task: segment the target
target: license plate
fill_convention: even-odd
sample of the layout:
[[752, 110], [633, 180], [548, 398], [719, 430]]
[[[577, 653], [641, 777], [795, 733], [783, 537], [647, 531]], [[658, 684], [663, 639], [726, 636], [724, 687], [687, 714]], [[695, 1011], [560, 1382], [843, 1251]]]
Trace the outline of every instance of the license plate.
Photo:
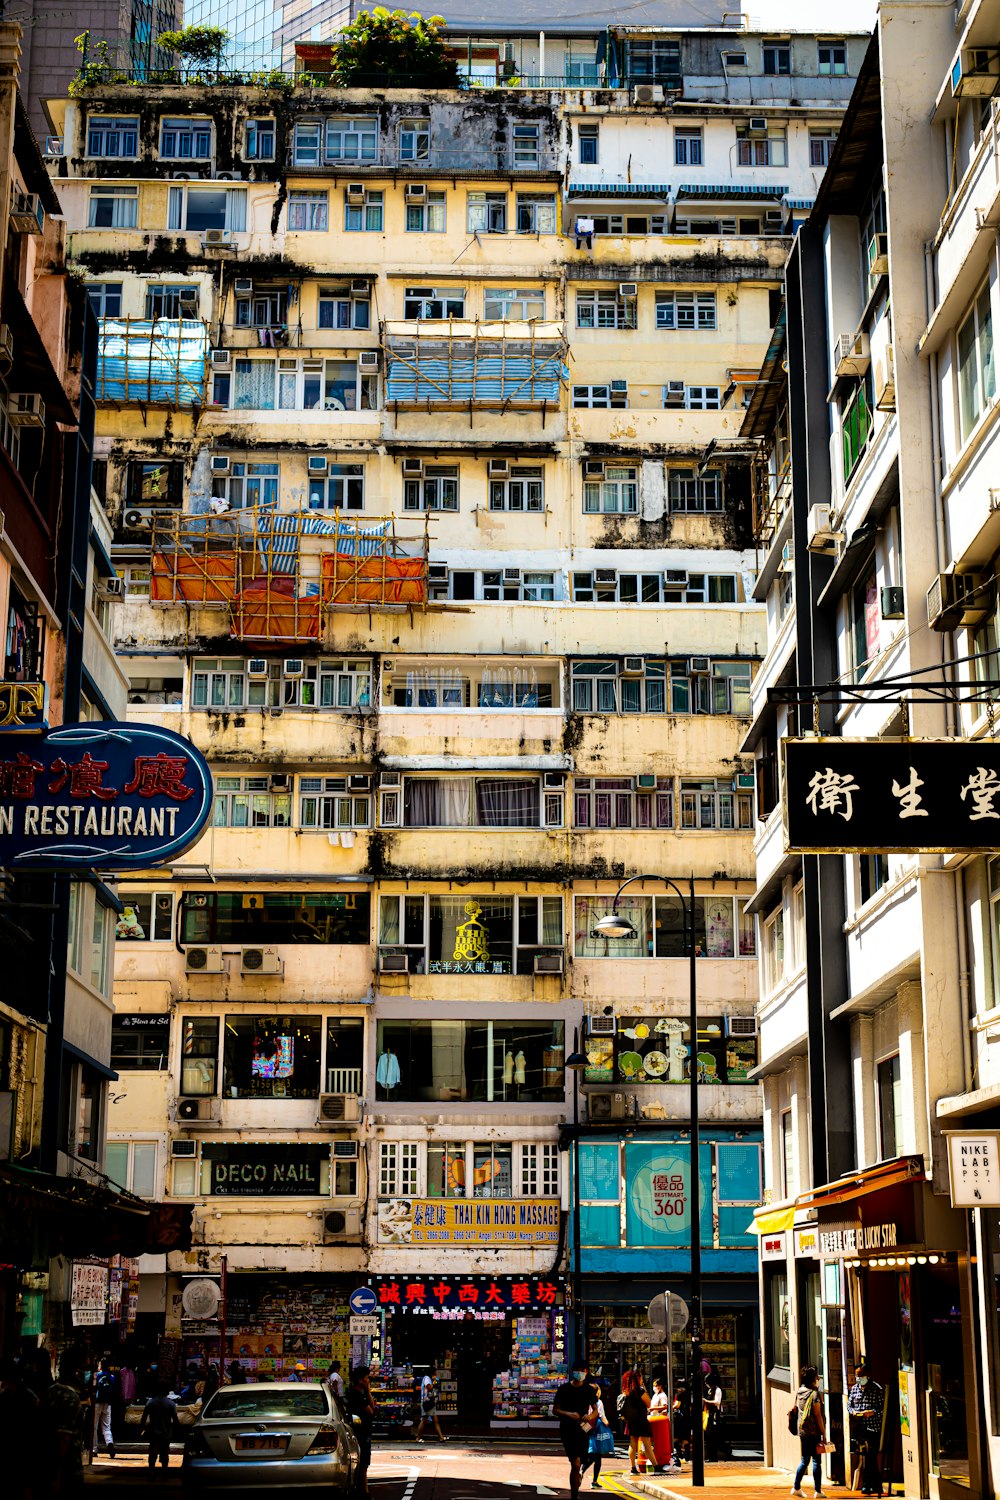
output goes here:
[[286, 1439], [276, 1436], [249, 1436], [247, 1437], [237, 1437], [235, 1443], [236, 1451], [242, 1451], [283, 1450], [286, 1445]]

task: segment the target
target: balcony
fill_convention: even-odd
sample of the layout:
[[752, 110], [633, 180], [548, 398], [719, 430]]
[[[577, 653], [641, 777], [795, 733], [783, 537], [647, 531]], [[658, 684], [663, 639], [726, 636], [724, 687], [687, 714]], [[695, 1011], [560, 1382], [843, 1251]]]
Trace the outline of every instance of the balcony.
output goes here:
[[387, 407], [456, 410], [557, 410], [560, 406], [564, 364], [567, 348], [562, 323], [518, 322], [485, 325], [469, 320], [450, 320], [437, 323], [418, 321], [385, 323], [383, 341], [387, 367], [385, 403]]

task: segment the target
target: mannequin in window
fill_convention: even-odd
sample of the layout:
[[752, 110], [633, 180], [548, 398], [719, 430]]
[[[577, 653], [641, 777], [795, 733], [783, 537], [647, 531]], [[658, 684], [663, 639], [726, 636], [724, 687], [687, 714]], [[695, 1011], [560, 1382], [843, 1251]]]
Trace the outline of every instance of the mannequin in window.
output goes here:
[[390, 1045], [378, 1058], [376, 1070], [376, 1084], [382, 1091], [381, 1097], [389, 1097], [393, 1089], [399, 1085], [401, 1076], [398, 1060], [394, 1051]]
[[513, 1053], [509, 1050], [505, 1052], [503, 1071], [503, 1081], [505, 1090], [511, 1087], [514, 1081], [515, 1061]]
[[515, 1056], [514, 1061], [514, 1079], [515, 1083], [518, 1087], [522, 1087], [526, 1081], [526, 1059], [523, 1050], [519, 1050]]

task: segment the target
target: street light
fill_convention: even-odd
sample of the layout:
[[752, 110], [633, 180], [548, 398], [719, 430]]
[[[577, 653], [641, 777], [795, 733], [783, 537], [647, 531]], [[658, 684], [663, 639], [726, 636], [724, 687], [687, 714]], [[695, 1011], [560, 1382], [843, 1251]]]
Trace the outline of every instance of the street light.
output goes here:
[[637, 937], [636, 929], [626, 917], [618, 913], [618, 905], [622, 892], [636, 880], [659, 880], [673, 891], [680, 901], [684, 915], [684, 930], [689, 966], [689, 1027], [690, 1166], [691, 1225], [690, 1246], [691, 1353], [692, 1357], [691, 1409], [692, 1487], [704, 1487], [703, 1379], [702, 1374], [700, 1196], [700, 1145], [697, 1044], [698, 1033], [697, 988], [694, 912], [695, 908], [694, 876], [689, 877], [687, 897], [676, 881], [662, 876], [636, 875], [623, 882], [615, 895], [611, 911], [595, 923], [593, 934], [609, 939], [627, 939]]
[[579, 1029], [574, 1027], [573, 1050], [566, 1060], [565, 1067], [572, 1071], [573, 1081], [573, 1252], [571, 1270], [571, 1285], [575, 1327], [575, 1348], [577, 1357], [585, 1361], [586, 1355], [582, 1310], [581, 1253], [581, 1195], [579, 1177], [580, 1160], [579, 1151], [579, 1079], [581, 1071], [588, 1065], [586, 1057], [579, 1049]]

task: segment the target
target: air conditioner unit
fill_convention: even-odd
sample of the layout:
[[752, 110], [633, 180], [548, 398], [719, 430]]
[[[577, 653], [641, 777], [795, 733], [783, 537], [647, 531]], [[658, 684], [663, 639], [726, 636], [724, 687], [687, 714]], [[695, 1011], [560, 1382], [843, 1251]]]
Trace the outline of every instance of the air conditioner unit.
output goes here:
[[179, 305], [183, 307], [188, 307], [193, 306], [197, 309], [200, 305], [200, 290], [196, 287], [192, 286], [182, 288], [179, 292], [178, 299]]
[[640, 84], [633, 87], [632, 94], [632, 104], [645, 105], [663, 103], [665, 98], [665, 91], [663, 85], [649, 84]]
[[413, 183], [412, 182], [405, 185], [404, 195], [406, 200], [410, 202], [425, 202], [427, 198], [427, 187], [425, 184]]
[[[197, 1155], [197, 1142], [189, 1139], [174, 1139], [171, 1143], [171, 1157], [192, 1157]], [[180, 1103], [177, 1110], [180, 1115]]]
[[222, 947], [188, 947], [185, 953], [185, 968], [188, 973], [217, 974], [224, 972], [225, 967]]
[[640, 677], [645, 675], [645, 662], [644, 658], [636, 656], [626, 656], [623, 660], [621, 675], [627, 677]]
[[809, 510], [807, 522], [807, 546], [810, 551], [816, 553], [825, 553], [836, 551], [838, 546], [845, 538], [845, 532], [835, 529], [833, 521], [833, 507], [827, 504], [814, 504]]
[[880, 591], [880, 610], [882, 618], [888, 620], [903, 619], [905, 614], [904, 591], [901, 586], [891, 585], [882, 587]]
[[234, 182], [243, 180], [243, 174], [237, 171], [216, 171], [214, 175], [216, 181]]
[[587, 1031], [589, 1035], [598, 1036], [612, 1036], [616, 1034], [617, 1024], [617, 1019], [614, 1014], [608, 1015], [602, 1014], [598, 1015], [592, 1014], [587, 1019]]
[[610, 389], [612, 393], [616, 393], [627, 394], [628, 390], [628, 381], [623, 379], [615, 379], [610, 382]]
[[764, 235], [782, 234], [784, 227], [784, 215], [781, 209], [769, 209], [764, 212]]
[[868, 335], [862, 332], [855, 335], [842, 334], [836, 342], [836, 376], [854, 376], [859, 377], [867, 371], [870, 363], [870, 351]]
[[363, 373], [373, 373], [378, 371], [380, 367], [380, 354], [378, 350], [363, 350], [359, 352], [358, 361], [359, 370]]
[[24, 193], [14, 192], [10, 216], [11, 227], [16, 231], [21, 233], [42, 234], [44, 226], [44, 209], [39, 195], [35, 193]]
[[269, 789], [273, 792], [277, 791], [282, 792], [290, 790], [291, 784], [291, 776], [287, 773], [276, 773], [269, 776]]
[[617, 572], [613, 569], [598, 569], [594, 571], [594, 579], [595, 583], [612, 585], [616, 583], [617, 577]]
[[734, 790], [738, 792], [743, 791], [753, 791], [755, 784], [755, 775], [753, 771], [747, 772], [739, 772], [734, 776], [733, 785]]
[[563, 771], [548, 771], [544, 773], [543, 782], [545, 788], [554, 790], [564, 788], [566, 780], [566, 773]]
[[868, 261], [870, 277], [875, 278], [888, 274], [889, 267], [888, 250], [888, 235], [884, 233], [876, 233], [868, 243]]
[[210, 1123], [218, 1123], [220, 1115], [220, 1104], [218, 1099], [214, 1097], [188, 1097], [179, 1099], [177, 1106], [177, 1117], [179, 1121], [187, 1122]]
[[309, 455], [307, 462], [307, 470], [310, 475], [317, 474], [326, 474], [328, 470], [329, 462], [327, 457], [323, 455]]
[[9, 368], [13, 361], [14, 355], [14, 335], [9, 325], [3, 323], [0, 327], [0, 368]]
[[283, 971], [283, 962], [277, 952], [272, 949], [266, 949], [258, 947], [247, 947], [242, 950], [241, 959], [241, 973], [245, 975], [254, 975], [269, 976], [280, 975]]
[[365, 188], [363, 183], [354, 182], [346, 185], [345, 192], [346, 199], [349, 204], [363, 204], [365, 200]]
[[890, 343], [879, 358], [875, 360], [873, 381], [876, 409], [882, 411], [894, 411], [896, 404], [894, 368], [894, 349]]
[[319, 1117], [321, 1121], [333, 1123], [357, 1121], [359, 1117], [359, 1104], [358, 1095], [353, 1094], [321, 1094], [319, 1101]]
[[589, 1122], [616, 1121], [634, 1118], [635, 1110], [635, 1101], [632, 1095], [619, 1092], [595, 1092], [587, 1095], [587, 1114]]
[[304, 661], [300, 658], [288, 658], [283, 661], [282, 673], [285, 678], [293, 679], [304, 677]]
[[125, 598], [126, 584], [125, 578], [115, 575], [101, 579], [98, 590], [101, 597], [110, 600], [119, 600]]
[[565, 956], [562, 950], [535, 953], [533, 967], [535, 975], [560, 975], [564, 973], [565, 965]]
[[632, 282], [621, 282], [618, 287], [618, 295], [620, 299], [633, 299], [637, 297], [638, 291], [638, 283]]
[[350, 288], [350, 298], [357, 300], [366, 300], [370, 297], [371, 291], [371, 284], [369, 280], [359, 278], [351, 281]]
[[199, 175], [197, 172], [183, 171], [176, 171], [169, 174], [170, 180], [179, 181], [188, 181], [197, 179]]
[[449, 576], [449, 565], [446, 563], [430, 563], [428, 566], [428, 582], [447, 583]]
[[949, 573], [938, 575], [927, 593], [928, 622], [932, 629], [943, 632], [980, 623], [992, 606], [994, 591], [993, 583], [977, 573]]
[[794, 561], [793, 546], [790, 540], [783, 545], [778, 571], [783, 574], [791, 574], [794, 570]]
[[211, 364], [214, 369], [227, 369], [231, 368], [232, 362], [232, 354], [230, 350], [226, 349], [216, 349], [211, 351]]
[[510, 471], [509, 461], [506, 459], [490, 459], [488, 462], [488, 476], [492, 479], [505, 479], [509, 477]]
[[603, 461], [597, 460], [586, 460], [584, 463], [584, 477], [603, 478], [605, 470], [605, 465]]
[[144, 529], [151, 528], [153, 524], [153, 515], [151, 511], [134, 508], [125, 511], [123, 515], [123, 525], [129, 529]]
[[748, 133], [753, 136], [761, 136], [767, 134], [768, 126], [768, 122], [766, 117], [750, 117], [748, 121]]
[[678, 408], [684, 406], [685, 398], [685, 387], [683, 381], [670, 381], [665, 388], [664, 401], [664, 408]]
[[401, 784], [401, 773], [398, 771], [383, 771], [378, 774], [379, 787], [399, 787]]
[[371, 775], [366, 773], [350, 774], [347, 779], [348, 789], [352, 791], [365, 792], [371, 790], [372, 779]]
[[404, 458], [401, 465], [403, 477], [420, 477], [423, 473], [423, 461], [418, 458]]
[[686, 587], [688, 583], [688, 574], [686, 570], [670, 569], [664, 571], [664, 583], [669, 586], [679, 586]]
[[952, 66], [951, 77], [952, 94], [956, 97], [965, 95], [991, 98], [1000, 86], [1000, 52], [990, 48], [971, 47], [962, 49]]
[[13, 392], [8, 394], [7, 403], [7, 415], [11, 426], [19, 428], [45, 428], [45, 406], [40, 394], [32, 392]]
[[224, 455], [213, 455], [211, 459], [211, 469], [213, 474], [229, 473], [231, 461], [229, 457]]
[[360, 1208], [341, 1209], [330, 1209], [323, 1214], [323, 1243], [341, 1243], [361, 1240], [361, 1212]]
[[638, 790], [652, 790], [656, 788], [657, 778], [654, 774], [643, 773], [636, 776], [636, 785]]
[[739, 1015], [728, 1013], [725, 1016], [725, 1032], [728, 1037], [755, 1037], [758, 1033], [758, 1024], [756, 1016], [750, 1015]]
[[710, 671], [710, 658], [703, 656], [689, 657], [688, 670], [691, 675], [707, 675]]
[[207, 229], [202, 236], [202, 244], [205, 248], [230, 246], [231, 236], [229, 231], [222, 229]]
[[503, 582], [519, 583], [521, 578], [521, 568], [505, 567], [502, 571]]
[[239, 278], [234, 280], [233, 285], [234, 294], [239, 297], [252, 295], [254, 287], [254, 283], [252, 279], [246, 278]]
[[390, 973], [405, 974], [409, 972], [410, 955], [406, 953], [379, 952], [379, 971], [383, 973]]

